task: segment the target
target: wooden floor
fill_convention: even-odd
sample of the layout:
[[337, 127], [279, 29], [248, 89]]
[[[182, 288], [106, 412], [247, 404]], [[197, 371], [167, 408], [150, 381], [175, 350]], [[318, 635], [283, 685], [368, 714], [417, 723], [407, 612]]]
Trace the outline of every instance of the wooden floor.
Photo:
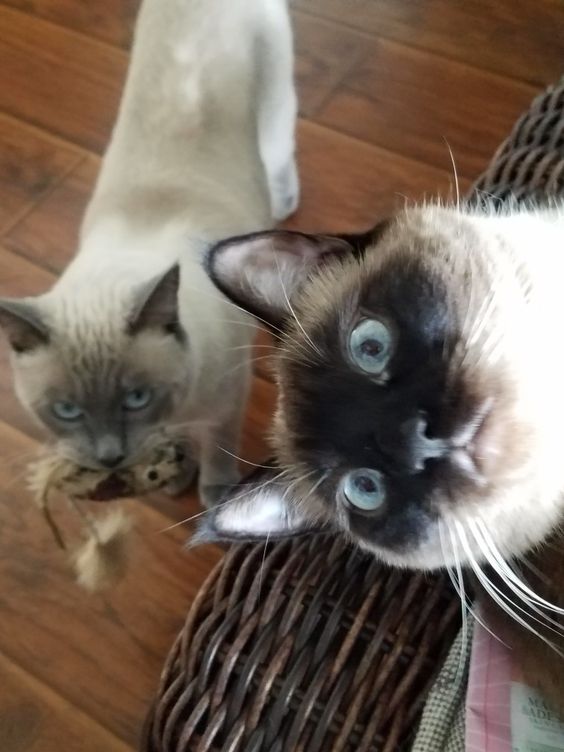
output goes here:
[[[451, 194], [453, 181], [447, 142], [454, 154], [463, 189], [477, 176], [518, 115], [540, 89], [561, 75], [564, 58], [564, 5], [558, 0], [298, 0], [293, 3], [302, 119], [299, 132], [299, 154], [303, 187], [303, 205], [291, 224], [304, 229], [345, 230], [363, 227], [407, 200]], [[110, 596], [88, 597], [77, 588], [29, 499], [23, 481], [25, 464], [36, 446], [36, 432], [13, 399], [5, 347], [1, 348], [0, 380], [0, 749], [4, 752], [108, 752], [132, 750], [165, 654], [200, 584], [220, 555], [214, 548], [183, 553], [184, 527], [160, 533], [169, 523], [198, 510], [196, 499], [136, 506], [139, 522], [135, 537], [134, 564], [127, 580]], [[0, 295], [24, 295], [43, 291], [74, 252], [78, 225], [112, 126], [127, 63], [127, 49], [138, 0], [0, 0]], [[251, 461], [263, 455], [262, 433], [273, 403], [273, 386], [259, 374], [255, 381], [243, 451]]]

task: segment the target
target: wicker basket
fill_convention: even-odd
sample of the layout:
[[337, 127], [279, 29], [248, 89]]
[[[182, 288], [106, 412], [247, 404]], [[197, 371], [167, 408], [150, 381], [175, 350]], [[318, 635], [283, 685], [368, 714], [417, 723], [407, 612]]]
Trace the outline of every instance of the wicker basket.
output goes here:
[[[204, 585], [168, 658], [154, 705], [147, 719], [141, 750], [145, 752], [399, 752], [405, 749], [416, 728], [419, 714], [435, 672], [459, 627], [459, 601], [442, 576], [413, 575], [386, 569], [334, 539], [318, 537], [268, 546], [240, 546], [232, 548]], [[497, 152], [487, 172], [475, 183], [469, 199], [479, 203], [485, 197], [516, 201], [564, 196], [564, 80], [538, 97]]]
[[293, 752], [390, 752], [400, 749], [413, 733], [430, 682], [458, 628], [460, 605], [442, 576], [414, 576], [381, 567], [375, 560], [344, 546], [340, 541], [325, 537], [276, 544], [233, 547], [211, 575], [196, 600], [165, 667], [156, 702], [146, 727], [142, 750], [154, 752]]

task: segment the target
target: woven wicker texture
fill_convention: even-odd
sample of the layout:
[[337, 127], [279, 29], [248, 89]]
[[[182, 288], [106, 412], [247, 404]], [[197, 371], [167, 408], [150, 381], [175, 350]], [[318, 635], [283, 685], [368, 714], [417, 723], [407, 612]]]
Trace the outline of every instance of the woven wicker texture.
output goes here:
[[472, 192], [474, 196], [492, 196], [503, 201], [513, 200], [518, 202], [531, 200], [542, 202], [554, 197], [564, 195], [564, 77], [559, 83], [549, 88], [535, 99], [528, 111], [523, 114], [514, 127], [510, 135], [498, 149], [488, 168], [474, 185]]
[[[168, 658], [153, 707], [147, 719], [141, 750], [150, 752], [398, 752], [405, 749], [412, 736], [432, 678], [459, 627], [458, 600], [444, 578], [401, 573], [382, 568], [376, 562], [326, 537], [262, 546], [239, 546], [232, 548], [204, 585]], [[475, 183], [469, 199], [478, 201], [486, 194], [505, 200], [543, 199], [564, 193], [564, 79], [535, 100], [498, 151], [487, 172]]]
[[415, 576], [386, 569], [335, 540], [315, 538], [272, 545], [265, 554], [265, 545], [233, 547], [200, 592], [165, 667], [157, 701], [146, 730], [147, 737], [143, 748], [152, 752], [296, 752], [303, 749], [312, 752], [394, 752], [412, 734], [432, 676], [459, 625], [459, 604], [442, 577]]

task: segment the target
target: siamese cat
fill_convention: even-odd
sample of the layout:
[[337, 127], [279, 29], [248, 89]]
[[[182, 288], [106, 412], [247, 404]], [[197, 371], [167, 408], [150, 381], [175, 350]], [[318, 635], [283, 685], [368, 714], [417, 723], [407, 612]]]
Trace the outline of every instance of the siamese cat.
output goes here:
[[[431, 205], [411, 208], [357, 236], [308, 235], [284, 231], [253, 234], [220, 242], [208, 256], [209, 273], [218, 287], [237, 304], [269, 323], [281, 346], [276, 365], [279, 396], [272, 436], [275, 458], [271, 465], [229, 492], [203, 522], [196, 541], [267, 538], [334, 530], [390, 565], [427, 570], [448, 567], [465, 602], [462, 568], [471, 571], [486, 598], [497, 631], [512, 645], [525, 641], [529, 674], [561, 708], [564, 696], [564, 553], [555, 542], [564, 517], [564, 463], [561, 452], [564, 423], [564, 350], [559, 343], [559, 328], [564, 319], [564, 204], [545, 208], [495, 210]], [[519, 572], [519, 560], [533, 572]]]
[[294, 155], [296, 103], [293, 81], [292, 34], [285, 0], [145, 0], [138, 18], [130, 67], [117, 121], [81, 231], [78, 253], [51, 290], [36, 298], [0, 301], [0, 321], [11, 346], [16, 393], [25, 407], [49, 431], [63, 455], [86, 467], [116, 469], [129, 464], [166, 430], [186, 441], [190, 452], [184, 475], [171, 490], [179, 491], [190, 483], [197, 462], [201, 497], [209, 504], [220, 487], [236, 481], [235, 451], [247, 389], [250, 348], [255, 331], [252, 319], [226, 301], [210, 282], [201, 264], [202, 250], [222, 237], [269, 227], [295, 210], [298, 199], [298, 181]]

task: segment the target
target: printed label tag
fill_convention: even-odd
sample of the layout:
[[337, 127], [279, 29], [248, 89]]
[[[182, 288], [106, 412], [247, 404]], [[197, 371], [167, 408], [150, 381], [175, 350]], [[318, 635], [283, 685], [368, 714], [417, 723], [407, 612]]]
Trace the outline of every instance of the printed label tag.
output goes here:
[[554, 712], [537, 691], [518, 681], [511, 681], [511, 722], [512, 752], [564, 752], [564, 723]]

